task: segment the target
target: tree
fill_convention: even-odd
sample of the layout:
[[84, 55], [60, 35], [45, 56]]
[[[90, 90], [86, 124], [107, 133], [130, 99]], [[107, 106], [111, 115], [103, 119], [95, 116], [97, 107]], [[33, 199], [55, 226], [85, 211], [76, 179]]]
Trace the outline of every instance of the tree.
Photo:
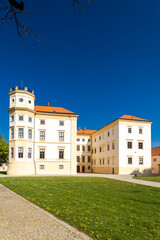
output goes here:
[[0, 132], [0, 166], [2, 166], [4, 164], [8, 164], [9, 154], [9, 143], [8, 143], [6, 138], [3, 138], [2, 134]]
[[[25, 43], [27, 43], [27, 39], [30, 38], [35, 37], [39, 40], [40, 40], [40, 36], [36, 33], [32, 25], [28, 26], [25, 24], [24, 23], [24, 17], [26, 17], [30, 18], [30, 14], [35, 13], [32, 11], [26, 11], [25, 7], [25, 3], [21, 1], [13, 0], [0, 0], [0, 13], [2, 16], [0, 19], [0, 23], [3, 24], [10, 23], [16, 27], [17, 33], [19, 38]], [[85, 2], [89, 4], [95, 2], [95, 0], [69, 0], [72, 1], [74, 11], [77, 12], [79, 11], [84, 12], [84, 4]]]

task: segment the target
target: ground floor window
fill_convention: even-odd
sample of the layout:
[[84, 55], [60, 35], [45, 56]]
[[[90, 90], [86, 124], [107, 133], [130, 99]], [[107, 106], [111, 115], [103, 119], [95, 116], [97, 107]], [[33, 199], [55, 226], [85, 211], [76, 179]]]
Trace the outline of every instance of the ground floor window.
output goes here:
[[59, 169], [64, 169], [64, 165], [59, 165]]
[[18, 147], [18, 158], [23, 158], [23, 147]]
[[77, 162], [80, 162], [80, 156], [77, 156]]
[[139, 165], [143, 165], [143, 157], [140, 157], [139, 160]]
[[30, 148], [28, 148], [28, 158], [31, 158], [32, 153], [32, 149]]
[[132, 157], [128, 157], [128, 164], [132, 164]]
[[45, 167], [44, 165], [40, 165], [39, 167], [42, 171]]
[[14, 158], [14, 148], [11, 148], [11, 158]]

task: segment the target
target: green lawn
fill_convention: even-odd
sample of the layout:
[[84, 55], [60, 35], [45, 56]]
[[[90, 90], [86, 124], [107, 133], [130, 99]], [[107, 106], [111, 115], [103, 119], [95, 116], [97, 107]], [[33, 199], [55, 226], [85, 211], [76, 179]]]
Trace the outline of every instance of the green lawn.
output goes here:
[[126, 182], [103, 178], [71, 177], [18, 177], [16, 178], [0, 178], [0, 183], [1, 183], [22, 196], [66, 222], [84, 232], [95, 239], [116, 240], [142, 240], [160, 239], [160, 189]]
[[147, 176], [143, 177], [135, 177], [133, 178], [143, 180], [155, 182], [160, 182], [160, 176]]

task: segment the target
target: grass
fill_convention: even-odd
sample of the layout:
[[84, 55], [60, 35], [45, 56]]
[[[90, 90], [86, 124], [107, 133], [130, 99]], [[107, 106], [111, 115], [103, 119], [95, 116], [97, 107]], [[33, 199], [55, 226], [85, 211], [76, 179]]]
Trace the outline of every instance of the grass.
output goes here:
[[0, 183], [1, 183], [20, 195], [49, 212], [54, 215], [87, 234], [95, 239], [114, 240], [142, 240], [160, 239], [160, 189], [126, 182], [103, 178], [71, 177], [19, 177], [13, 178], [0, 178]]
[[143, 177], [135, 177], [133, 178], [143, 180], [155, 182], [160, 182], [160, 176], [147, 176]]

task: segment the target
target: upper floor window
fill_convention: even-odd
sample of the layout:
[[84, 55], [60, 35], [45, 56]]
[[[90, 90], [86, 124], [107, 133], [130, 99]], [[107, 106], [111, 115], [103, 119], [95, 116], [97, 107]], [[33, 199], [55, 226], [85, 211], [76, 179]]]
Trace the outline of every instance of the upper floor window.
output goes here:
[[105, 160], [103, 158], [103, 166], [105, 164]]
[[40, 124], [42, 125], [45, 125], [45, 120], [40, 120]]
[[31, 158], [32, 152], [32, 148], [28, 148], [28, 158]]
[[45, 159], [45, 149], [40, 149], [40, 159]]
[[24, 117], [23, 119], [23, 116], [19, 116], [19, 120], [22, 121], [23, 121]]
[[128, 149], [132, 149], [132, 142], [127, 142], [127, 147]]
[[89, 155], [88, 158], [88, 162], [92, 161], [91, 160]]
[[82, 139], [83, 143], [85, 140], [86, 139]]
[[101, 136], [99, 136], [99, 140], [101, 140]]
[[77, 151], [80, 151], [80, 145], [77, 145]]
[[59, 132], [59, 141], [64, 141], [64, 132]]
[[19, 98], [19, 102], [23, 102], [24, 101], [23, 98]]
[[154, 162], [157, 162], [157, 158], [154, 158]]
[[108, 143], [107, 145], [107, 149], [109, 152], [110, 149], [110, 145]]
[[23, 147], [18, 147], [18, 158], [23, 158]]
[[28, 129], [28, 139], [32, 139], [32, 129]]
[[138, 142], [138, 149], [143, 149], [143, 142]]
[[96, 152], [96, 147], [95, 149], [95, 154]]
[[19, 128], [19, 133], [18, 137], [21, 138], [25, 137], [24, 136], [24, 129], [23, 128]]
[[96, 138], [94, 140], [96, 143]]
[[11, 158], [14, 158], [14, 148], [12, 146], [11, 151]]
[[139, 160], [139, 165], [143, 165], [143, 157], [140, 157]]
[[59, 149], [59, 159], [64, 159], [64, 149]]
[[101, 150], [101, 146], [99, 149], [99, 152], [101, 152], [102, 148]]
[[14, 139], [14, 128], [11, 128], [11, 139]]
[[90, 142], [90, 139], [88, 139], [88, 142]]
[[77, 156], [77, 162], [80, 162], [80, 156]]
[[142, 134], [143, 132], [142, 128], [139, 128], [139, 134]]
[[109, 137], [110, 136], [110, 132], [108, 130], [107, 136]]
[[128, 133], [132, 133], [132, 128], [130, 127], [128, 127]]
[[28, 104], [31, 104], [31, 100], [27, 101], [30, 103]]
[[85, 162], [85, 156], [82, 156], [82, 162]]
[[28, 119], [28, 122], [32, 122], [32, 118], [30, 116]]
[[40, 140], [45, 140], [45, 131], [40, 131]]
[[115, 148], [115, 143], [113, 141], [112, 146], [113, 151]]
[[110, 160], [108, 156], [107, 160], [108, 166], [110, 164]]
[[82, 146], [82, 150], [84, 153], [85, 149], [85, 146]]
[[77, 140], [78, 141], [80, 141], [79, 137]]
[[88, 146], [88, 152], [90, 152], [91, 148], [92, 147]]
[[128, 157], [128, 164], [132, 164], [132, 157]]
[[14, 119], [14, 115], [11, 116], [11, 120], [13, 123]]
[[64, 126], [64, 121], [59, 121], [59, 125], [61, 126]]

